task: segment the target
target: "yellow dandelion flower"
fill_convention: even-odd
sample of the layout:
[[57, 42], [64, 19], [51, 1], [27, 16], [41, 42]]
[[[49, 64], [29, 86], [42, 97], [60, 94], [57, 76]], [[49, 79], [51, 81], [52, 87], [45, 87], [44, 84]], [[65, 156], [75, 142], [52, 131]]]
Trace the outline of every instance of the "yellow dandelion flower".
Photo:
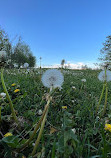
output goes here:
[[20, 89], [17, 89], [14, 91], [15, 93], [20, 91]]
[[5, 134], [4, 137], [12, 136], [13, 134], [8, 132], [8, 133]]
[[15, 86], [17, 84], [14, 83], [10, 86]]
[[62, 109], [67, 109], [67, 106], [62, 106]]
[[105, 128], [103, 129], [110, 131], [111, 133], [111, 124], [105, 124]]

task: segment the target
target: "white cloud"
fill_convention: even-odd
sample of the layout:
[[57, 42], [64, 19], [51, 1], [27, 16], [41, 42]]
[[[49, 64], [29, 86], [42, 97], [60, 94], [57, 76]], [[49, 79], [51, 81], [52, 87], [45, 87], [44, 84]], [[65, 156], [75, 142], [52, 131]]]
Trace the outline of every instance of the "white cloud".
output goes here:
[[[86, 65], [91, 68], [94, 69], [99, 68], [96, 66], [91, 62], [85, 62], [87, 63], [83, 62], [76, 62], [68, 61], [63, 65], [69, 68], [70, 69], [81, 69], [83, 68], [81, 67]], [[61, 67], [61, 64], [56, 64], [56, 63], [52, 65], [42, 65], [43, 68], [57, 68]]]

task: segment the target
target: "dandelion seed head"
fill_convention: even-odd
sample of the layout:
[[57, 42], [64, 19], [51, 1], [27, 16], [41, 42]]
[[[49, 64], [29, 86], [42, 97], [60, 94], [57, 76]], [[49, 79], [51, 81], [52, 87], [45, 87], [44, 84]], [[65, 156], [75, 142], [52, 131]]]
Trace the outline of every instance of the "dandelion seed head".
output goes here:
[[30, 65], [28, 63], [24, 63], [24, 68], [26, 68]]
[[76, 133], [76, 129], [74, 128], [72, 129], [71, 129], [74, 134]]
[[50, 69], [48, 70], [42, 75], [42, 79], [41, 79], [44, 86], [48, 88], [50, 88], [52, 85], [55, 89], [57, 87], [61, 87], [62, 83], [63, 85], [64, 78], [60, 70], [54, 69]]
[[86, 79], [81, 79], [82, 82], [86, 82]]
[[106, 71], [106, 77], [105, 74], [105, 70], [104, 70], [100, 72], [98, 76], [98, 79], [101, 81], [106, 81], [104, 80], [108, 81], [106, 82], [111, 81], [111, 71], [107, 70]]
[[1, 97], [5, 97], [6, 95], [7, 94], [3, 92], [1, 93], [0, 94]]
[[42, 115], [42, 113], [43, 113], [41, 109], [38, 111], [38, 115]]
[[76, 90], [76, 87], [75, 86], [71, 86], [73, 87], [71, 88]]

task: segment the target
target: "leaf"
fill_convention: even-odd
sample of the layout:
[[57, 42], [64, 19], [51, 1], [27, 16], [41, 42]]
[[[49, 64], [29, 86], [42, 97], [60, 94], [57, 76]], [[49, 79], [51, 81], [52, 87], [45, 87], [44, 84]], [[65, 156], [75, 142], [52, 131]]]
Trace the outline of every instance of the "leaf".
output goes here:
[[58, 152], [63, 153], [64, 153], [64, 138], [65, 137], [61, 136], [58, 142], [59, 143], [56, 143], [57, 148]]
[[54, 140], [52, 151], [51, 158], [55, 158], [55, 156], [56, 144]]
[[88, 144], [84, 144], [86, 145], [97, 151], [99, 150], [93, 146], [94, 145]]
[[18, 146], [20, 138], [13, 136], [10, 136], [2, 138], [2, 141], [6, 143], [8, 145], [13, 148], [16, 148]]
[[66, 146], [67, 141], [71, 139], [76, 140], [74, 141], [79, 142], [77, 138], [77, 137], [72, 130], [67, 130], [69, 131], [65, 131], [64, 134], [64, 142]]
[[102, 156], [98, 155], [94, 155], [96, 156], [92, 156], [89, 158], [100, 158]]
[[50, 134], [52, 134], [56, 132], [57, 130], [55, 128], [51, 127], [50, 130]]

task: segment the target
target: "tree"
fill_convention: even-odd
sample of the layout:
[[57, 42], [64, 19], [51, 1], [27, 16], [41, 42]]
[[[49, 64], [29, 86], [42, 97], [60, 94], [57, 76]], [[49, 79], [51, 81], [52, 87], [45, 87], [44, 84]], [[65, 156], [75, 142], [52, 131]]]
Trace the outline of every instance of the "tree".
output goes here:
[[7, 53], [7, 58], [10, 59], [11, 57], [12, 46], [10, 40], [9, 42], [9, 38], [5, 31], [0, 27], [0, 51], [6, 51]]
[[101, 54], [101, 57], [98, 59], [103, 62], [99, 65], [102, 66], [108, 67], [106, 66], [111, 65], [111, 35], [106, 37], [108, 39], [104, 42], [106, 43], [103, 43], [104, 47], [100, 50]]
[[7, 35], [3, 29], [2, 30], [0, 26], [0, 51], [4, 50], [2, 51], [4, 51], [8, 42], [8, 40], [9, 40]]
[[34, 67], [34, 66], [36, 62], [36, 58], [33, 56], [31, 51], [29, 45], [25, 44], [26, 43], [22, 41], [21, 38], [20, 36], [19, 39], [15, 47], [14, 48], [12, 56], [13, 63], [17, 63], [19, 68], [21, 66], [25, 63], [29, 63], [29, 67]]
[[84, 70], [88, 69], [88, 66], [86, 65], [82, 65], [82, 69]]
[[65, 59], [62, 59], [61, 64], [62, 69], [63, 68], [65, 63]]
[[12, 47], [12, 42], [10, 42], [9, 38], [5, 31], [0, 27], [0, 51], [6, 51], [7, 55], [6, 54], [6, 58], [8, 61], [8, 65], [9, 63], [12, 68], [14, 63], [15, 65], [15, 63], [18, 64], [19, 67], [23, 65], [25, 63], [29, 63], [29, 67], [34, 67], [36, 62], [36, 57], [32, 55], [32, 52], [29, 46], [30, 45], [28, 45], [20, 39], [22, 38], [20, 36], [18, 40], [18, 41], [15, 46]]
[[34, 67], [36, 62], [36, 57], [31, 54], [33, 53], [29, 53], [28, 58], [29, 67]]

